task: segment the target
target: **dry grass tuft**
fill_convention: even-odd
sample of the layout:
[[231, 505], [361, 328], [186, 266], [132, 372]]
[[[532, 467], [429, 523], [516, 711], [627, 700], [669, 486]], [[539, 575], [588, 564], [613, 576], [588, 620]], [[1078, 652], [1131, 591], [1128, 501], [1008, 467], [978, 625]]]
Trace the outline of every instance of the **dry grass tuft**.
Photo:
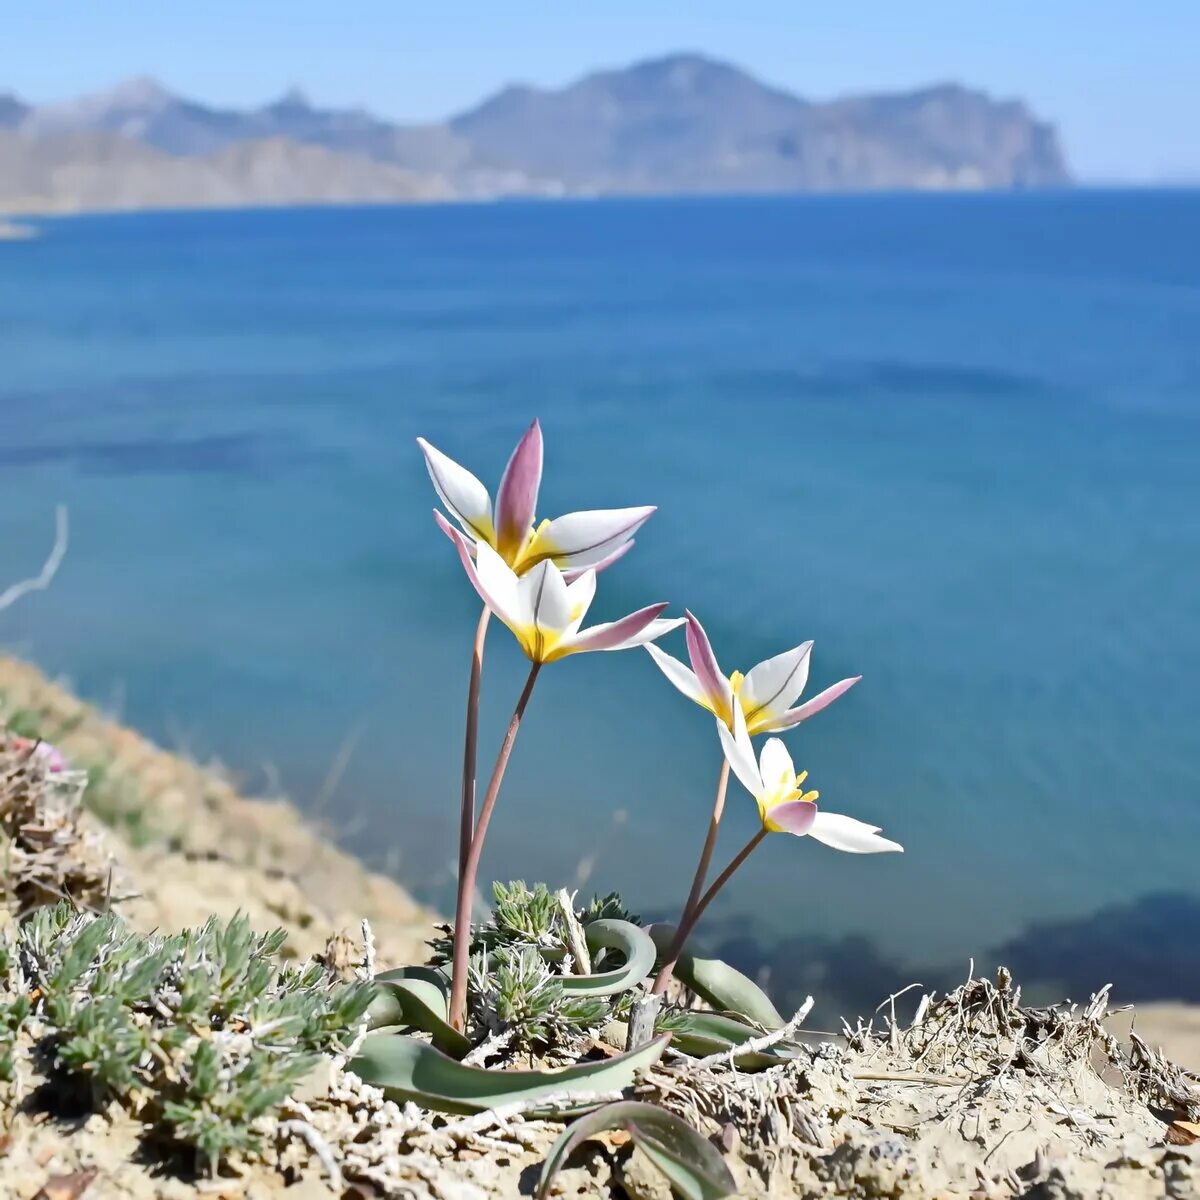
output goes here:
[[101, 834], [90, 826], [82, 804], [88, 778], [86, 772], [61, 769], [37, 742], [5, 731], [0, 732], [0, 900], [17, 919], [38, 907], [64, 899], [85, 910], [100, 911], [108, 907], [111, 896], [112, 860]]

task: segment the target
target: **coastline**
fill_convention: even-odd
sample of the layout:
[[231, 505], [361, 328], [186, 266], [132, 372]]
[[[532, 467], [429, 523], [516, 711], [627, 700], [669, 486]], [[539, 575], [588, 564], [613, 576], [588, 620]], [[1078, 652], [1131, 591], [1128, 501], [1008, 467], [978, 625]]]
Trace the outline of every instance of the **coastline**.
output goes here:
[[14, 732], [42, 738], [59, 747], [72, 765], [90, 772], [85, 805], [110, 840], [128, 892], [137, 896], [121, 907], [131, 924], [144, 930], [173, 929], [201, 923], [213, 914], [225, 919], [242, 910], [260, 931], [279, 926], [288, 932], [287, 952], [298, 959], [321, 953], [330, 938], [343, 932], [355, 937], [364, 918], [372, 924], [380, 963], [388, 966], [423, 960], [437, 915], [412, 899], [397, 882], [372, 872], [336, 845], [334, 832], [321, 830], [284, 799], [244, 798], [218, 765], [202, 766], [164, 750], [85, 703], [29, 663], [0, 654], [0, 717]]
[[0, 241], [10, 241], [29, 240], [38, 237], [38, 231], [35, 227], [9, 220], [0, 211]]

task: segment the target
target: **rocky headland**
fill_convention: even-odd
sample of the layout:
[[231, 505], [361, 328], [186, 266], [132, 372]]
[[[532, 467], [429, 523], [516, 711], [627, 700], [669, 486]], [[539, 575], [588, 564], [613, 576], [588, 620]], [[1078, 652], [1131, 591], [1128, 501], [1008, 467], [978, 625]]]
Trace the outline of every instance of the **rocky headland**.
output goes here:
[[1018, 100], [1003, 100], [957, 84], [940, 84], [904, 93], [855, 96], [818, 103], [765, 83], [732, 65], [695, 54], [677, 54], [623, 68], [593, 72], [558, 90], [514, 84], [442, 123], [401, 124], [359, 109], [321, 108], [296, 90], [256, 109], [230, 110], [176, 95], [151, 79], [137, 79], [70, 101], [37, 106], [0, 93], [0, 212], [55, 212], [487, 199], [506, 196], [703, 195], [848, 191], [1017, 189], [1066, 186], [1072, 179], [1055, 129]]

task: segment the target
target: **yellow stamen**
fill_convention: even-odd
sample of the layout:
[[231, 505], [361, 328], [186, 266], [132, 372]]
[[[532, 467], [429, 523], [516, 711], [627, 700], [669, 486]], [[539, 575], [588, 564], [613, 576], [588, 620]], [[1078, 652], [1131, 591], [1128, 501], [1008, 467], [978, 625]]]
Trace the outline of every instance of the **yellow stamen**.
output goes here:
[[543, 519], [536, 527], [532, 529], [522, 545], [515, 554], [514, 561], [510, 564], [515, 573], [519, 575], [526, 573], [544, 559], [553, 557], [556, 549], [550, 539], [546, 537], [546, 531], [551, 523], [550, 519]]

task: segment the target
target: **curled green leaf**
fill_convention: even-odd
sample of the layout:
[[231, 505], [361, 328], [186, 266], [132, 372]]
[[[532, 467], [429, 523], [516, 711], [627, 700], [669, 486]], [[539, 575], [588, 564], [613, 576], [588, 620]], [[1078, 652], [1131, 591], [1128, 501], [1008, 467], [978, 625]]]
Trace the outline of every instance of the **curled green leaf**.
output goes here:
[[547, 1115], [563, 1115], [589, 1106], [588, 1097], [631, 1087], [640, 1073], [659, 1060], [669, 1039], [664, 1036], [619, 1057], [557, 1069], [533, 1070], [491, 1070], [467, 1066], [445, 1055], [426, 1042], [397, 1034], [380, 1032], [367, 1036], [357, 1057], [348, 1065], [364, 1082], [383, 1089], [388, 1098], [402, 1102], [410, 1100], [433, 1111], [468, 1114], [515, 1102], [534, 1103], [548, 1099]]
[[[699, 958], [684, 951], [680, 956], [673, 973], [687, 987], [716, 1010], [736, 1013], [768, 1030], [779, 1029], [786, 1023], [764, 991], [749, 978], [721, 960]], [[647, 932], [659, 952], [666, 952], [677, 932], [673, 925], [660, 923], [650, 926]]]
[[536, 1195], [537, 1200], [544, 1200], [555, 1177], [570, 1153], [587, 1138], [601, 1132], [616, 1130], [627, 1130], [635, 1144], [662, 1172], [676, 1193], [686, 1200], [722, 1200], [736, 1193], [736, 1184], [720, 1154], [710, 1143], [675, 1114], [650, 1104], [634, 1101], [620, 1101], [602, 1107], [574, 1122], [554, 1144], [543, 1166]]
[[616, 949], [624, 955], [625, 961], [621, 966], [611, 971], [581, 976], [563, 976], [561, 980], [564, 991], [570, 994], [590, 996], [613, 995], [628, 990], [644, 980], [653, 970], [656, 954], [655, 946], [646, 930], [628, 921], [609, 919], [599, 919], [584, 926], [584, 932], [589, 950], [594, 953], [602, 949]]
[[389, 1025], [403, 1025], [430, 1033], [434, 1046], [455, 1058], [462, 1058], [470, 1050], [470, 1040], [448, 1023], [448, 1005], [449, 981], [445, 973], [435, 968], [423, 967], [403, 967], [378, 974], [374, 980], [376, 990], [368, 1012], [369, 1026], [374, 1029]]

